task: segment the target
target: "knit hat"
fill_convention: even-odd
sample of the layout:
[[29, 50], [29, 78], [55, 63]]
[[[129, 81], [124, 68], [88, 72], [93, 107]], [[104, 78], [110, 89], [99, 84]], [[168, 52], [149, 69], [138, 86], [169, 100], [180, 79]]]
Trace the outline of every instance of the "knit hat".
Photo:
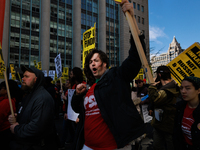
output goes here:
[[192, 81], [196, 84], [197, 84], [200, 89], [200, 78], [192, 76], [188, 76], [190, 77], [186, 77], [182, 80], [187, 80]]
[[143, 82], [143, 80], [139, 79], [138, 79], [134, 82], [137, 84], [141, 82]]

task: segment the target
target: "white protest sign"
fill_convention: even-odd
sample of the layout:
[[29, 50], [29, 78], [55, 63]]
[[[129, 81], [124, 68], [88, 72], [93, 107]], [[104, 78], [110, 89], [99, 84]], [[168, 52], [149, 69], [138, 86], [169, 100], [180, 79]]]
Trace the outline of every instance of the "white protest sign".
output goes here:
[[152, 120], [152, 116], [148, 115], [148, 110], [147, 109], [148, 105], [142, 105], [142, 112], [144, 120], [144, 123], [147, 123]]
[[75, 120], [77, 119], [79, 114], [74, 112], [71, 106], [71, 103], [72, 97], [75, 91], [75, 89], [68, 89], [68, 106], [67, 111], [68, 119], [73, 121], [77, 121]]
[[44, 72], [44, 77], [47, 77], [47, 70], [42, 70], [43, 74]]
[[62, 75], [62, 71], [61, 58], [61, 57], [59, 53], [54, 60], [55, 64], [56, 71], [57, 75], [57, 78], [60, 78]]
[[55, 70], [49, 70], [49, 75], [54, 81], [55, 71]]

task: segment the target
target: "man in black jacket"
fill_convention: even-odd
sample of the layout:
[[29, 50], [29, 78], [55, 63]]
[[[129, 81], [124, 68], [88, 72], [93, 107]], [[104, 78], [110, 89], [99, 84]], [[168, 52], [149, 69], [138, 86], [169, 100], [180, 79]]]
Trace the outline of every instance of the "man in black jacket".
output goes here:
[[[92, 81], [95, 79], [96, 81], [90, 88], [88, 91], [86, 90], [87, 86], [85, 84], [81, 84], [77, 85], [76, 90], [73, 96], [72, 103], [72, 107], [75, 111], [80, 113], [80, 117], [79, 128], [77, 135], [78, 135], [75, 145], [77, 150], [80, 149], [86, 150], [87, 149], [116, 149], [118, 148], [131, 149], [131, 144], [128, 144], [144, 134], [144, 124], [136, 108], [131, 99], [131, 94], [130, 83], [134, 78], [140, 70], [141, 64], [133, 38], [131, 38], [131, 47], [128, 58], [124, 61], [120, 67], [114, 67], [108, 70], [108, 60], [107, 55], [103, 52], [98, 50], [94, 50], [88, 54], [85, 61], [84, 72], [88, 80]], [[125, 0], [122, 5], [122, 9], [125, 13], [128, 9], [132, 15], [133, 13], [133, 9], [132, 4]]]
[[50, 94], [45, 90], [43, 86], [44, 78], [44, 74], [39, 70], [35, 68], [30, 68], [23, 66], [21, 68], [24, 74], [23, 75], [22, 90], [26, 91], [26, 95], [23, 100], [17, 114], [14, 115], [18, 118], [16, 123], [14, 116], [10, 115], [8, 119], [11, 123], [10, 130], [15, 135], [15, 140], [10, 145], [12, 150], [21, 149], [25, 149], [23, 150], [30, 149], [35, 150], [52, 149], [56, 150], [55, 135], [54, 112], [54, 101]]

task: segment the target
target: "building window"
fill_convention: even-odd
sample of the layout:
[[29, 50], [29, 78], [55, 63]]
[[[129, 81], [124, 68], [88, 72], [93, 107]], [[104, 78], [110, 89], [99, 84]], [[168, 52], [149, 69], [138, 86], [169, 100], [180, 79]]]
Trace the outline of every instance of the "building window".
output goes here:
[[88, 11], [92, 11], [92, 2], [91, 1], [87, 1], [87, 9]]
[[140, 12], [140, 4], [137, 4], [137, 8]]
[[86, 14], [82, 13], [81, 14], [81, 24], [86, 25]]
[[136, 3], [134, 1], [133, 3], [133, 7], [135, 10], [136, 6]]
[[144, 24], [144, 18], [142, 18], [142, 24]]
[[140, 23], [140, 16], [138, 16], [138, 23]]
[[81, 0], [81, 7], [82, 9], [86, 9], [86, 0]]
[[141, 6], [141, 11], [144, 12], [144, 6]]

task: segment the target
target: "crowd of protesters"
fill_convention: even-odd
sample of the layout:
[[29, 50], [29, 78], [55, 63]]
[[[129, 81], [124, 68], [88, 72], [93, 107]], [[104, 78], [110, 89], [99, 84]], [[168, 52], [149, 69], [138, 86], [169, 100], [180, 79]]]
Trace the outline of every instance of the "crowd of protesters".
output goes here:
[[[6, 150], [50, 150], [65, 149], [65, 143], [71, 143], [73, 150], [137, 150], [142, 149], [140, 144], [148, 134], [147, 128], [151, 128], [153, 136], [153, 144], [152, 146], [154, 150], [196, 150], [200, 149], [200, 78], [190, 76], [184, 78], [180, 86], [172, 79], [170, 71], [167, 66], [162, 66], [158, 67], [156, 72], [157, 76], [155, 82], [151, 84], [146, 84], [146, 80], [139, 79], [135, 82], [137, 86], [131, 88], [130, 84], [138, 73], [141, 67], [141, 63], [133, 37], [131, 35], [130, 40], [130, 48], [128, 57], [123, 62], [121, 66], [109, 68], [109, 64], [107, 56], [103, 51], [95, 49], [88, 54], [85, 60], [84, 70], [75, 66], [71, 71], [69, 79], [64, 83], [56, 82], [56, 84], [52, 84], [52, 79], [44, 76], [43, 72], [33, 67], [21, 66], [23, 74], [22, 82], [20, 87], [15, 80], [8, 80], [9, 93], [5, 81], [0, 83], [0, 139], [1, 149]], [[59, 118], [59, 113], [63, 113], [63, 126], [61, 139], [58, 137], [55, 124], [55, 120]], [[123, 12], [129, 11], [133, 18], [133, 5], [127, 0], [123, 0], [120, 6]], [[142, 109], [144, 105], [148, 105], [148, 110], [149, 114], [153, 119], [145, 124], [142, 114]], [[74, 112], [78, 114], [74, 121], [69, 118], [69, 108], [72, 108]], [[144, 48], [144, 35], [139, 35], [143, 48]], [[75, 90], [69, 101], [69, 89]], [[88, 80], [84, 82], [83, 71]], [[12, 114], [10, 103], [12, 104], [14, 114]]]

